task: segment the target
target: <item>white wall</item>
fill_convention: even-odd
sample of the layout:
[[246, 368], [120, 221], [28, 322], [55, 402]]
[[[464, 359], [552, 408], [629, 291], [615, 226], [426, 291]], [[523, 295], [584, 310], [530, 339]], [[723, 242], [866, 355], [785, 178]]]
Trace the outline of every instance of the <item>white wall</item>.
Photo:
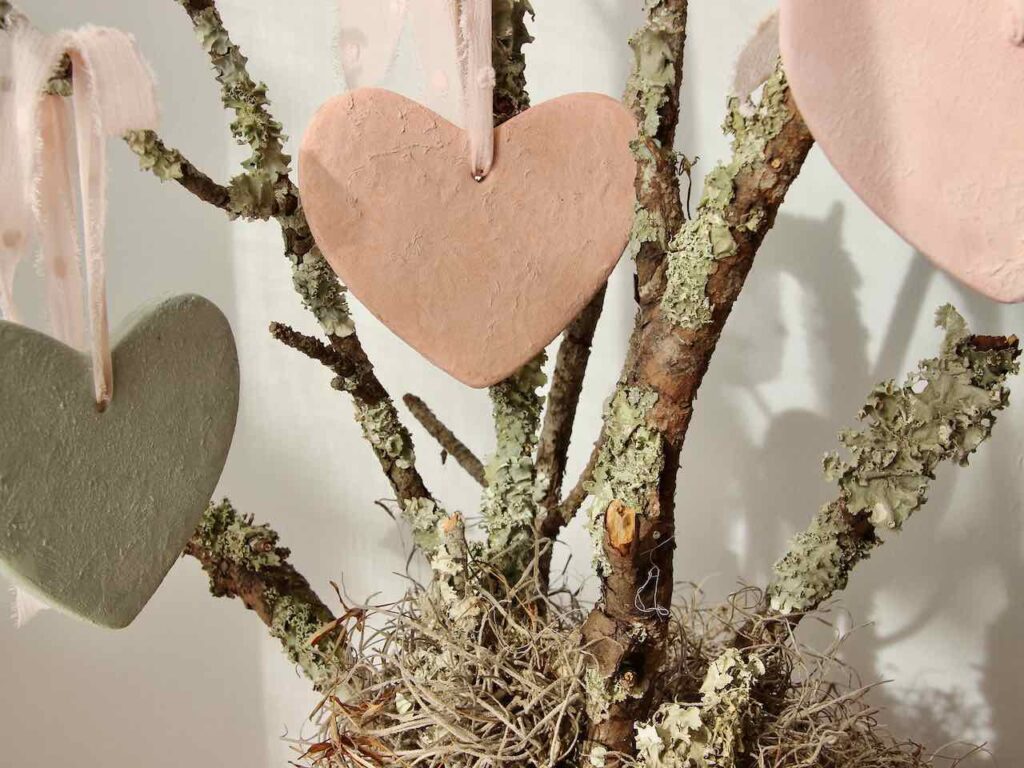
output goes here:
[[[995, 306], [939, 275], [856, 200], [815, 150], [754, 268], [702, 391], [680, 478], [678, 578], [706, 581], [711, 594], [725, 594], [741, 579], [761, 584], [787, 540], [831, 494], [817, 467], [874, 382], [901, 374], [938, 347], [931, 311], [951, 300], [984, 332], [1024, 331], [1024, 309]], [[240, 424], [221, 488], [241, 509], [273, 523], [294, 552], [294, 561], [326, 597], [329, 579], [342, 579], [352, 596], [397, 595], [405, 554], [397, 527], [372, 502], [390, 493], [350, 417], [349, 405], [327, 386], [329, 373], [271, 341], [264, 329], [272, 319], [315, 330], [295, 299], [274, 226], [229, 224], [172, 185], [162, 186], [137, 171], [127, 149], [113, 149], [109, 251], [112, 312], [115, 322], [140, 303], [175, 292], [198, 291], [218, 302], [233, 320], [243, 364]], [[291, 754], [282, 734], [296, 734], [312, 699], [256, 619], [228, 601], [210, 599], [197, 564], [181, 561], [133, 627], [112, 634], [48, 612], [20, 631], [0, 620], [0, 763], [25, 768], [70, 764], [80, 768], [200, 765], [283, 766]], [[847, 654], [867, 680], [897, 678], [875, 697], [892, 726], [935, 747], [960, 737], [989, 742], [1004, 766], [1024, 759], [1024, 736], [1018, 726], [1024, 678], [1020, 583], [1024, 576], [1024, 520], [1019, 483], [1024, 445], [1024, 390], [968, 471], [944, 468], [925, 511], [858, 572], [844, 599], [856, 623], [873, 622], [851, 639]], [[45, 29], [91, 21], [133, 30], [160, 76], [165, 138], [217, 178], [227, 178], [240, 154], [229, 142], [214, 83], [184, 15], [172, 0], [24, 0], [24, 7]], [[339, 89], [331, 48], [334, 22], [330, 0], [220, 0], [224, 16], [250, 59], [253, 74], [269, 83], [277, 115], [296, 138], [318, 103]], [[624, 39], [639, 20], [639, 0], [536, 0], [536, 42], [528, 52], [535, 101], [578, 89], [620, 94], [631, 58]], [[693, 0], [680, 150], [702, 157], [698, 170], [706, 172], [725, 149], [718, 127], [733, 54], [771, 3], [767, 0]], [[427, 366], [358, 308], [361, 333], [386, 385], [422, 394], [479, 452], [490, 447], [487, 395], [466, 389]], [[620, 364], [632, 315], [629, 263], [615, 275], [587, 386], [571, 470], [580, 468]], [[478, 492], [417, 430], [420, 461], [433, 486], [453, 508], [472, 509]], [[414, 68], [404, 53], [391, 86], [415, 93]], [[572, 571], [581, 572], [588, 555], [584, 537], [574, 529]], [[22, 289], [32, 295], [32, 270], [23, 270]]]

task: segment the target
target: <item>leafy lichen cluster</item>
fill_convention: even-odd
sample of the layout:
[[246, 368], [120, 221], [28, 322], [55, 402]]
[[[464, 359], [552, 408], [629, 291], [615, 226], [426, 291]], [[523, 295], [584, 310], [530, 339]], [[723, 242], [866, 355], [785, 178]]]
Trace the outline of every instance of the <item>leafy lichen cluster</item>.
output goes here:
[[150, 130], [137, 130], [126, 133], [124, 138], [132, 152], [137, 155], [141, 169], [152, 173], [162, 181], [180, 180], [183, 176], [183, 167], [184, 159], [181, 153], [177, 150], [166, 147], [155, 132]]
[[487, 485], [483, 494], [482, 509], [483, 523], [488, 535], [488, 554], [505, 562], [508, 575], [515, 577], [533, 553], [534, 526], [545, 489], [539, 480], [533, 456], [537, 443], [543, 399], [536, 391], [546, 383], [546, 377], [542, 370], [546, 357], [542, 353], [506, 380], [490, 388], [496, 435], [496, 450], [485, 470]]
[[608, 572], [608, 562], [603, 550], [606, 533], [605, 526], [605, 514], [612, 501], [619, 501], [639, 515], [645, 514], [649, 508], [649, 494], [657, 485], [664, 463], [664, 448], [661, 433], [648, 425], [648, 414], [657, 402], [658, 396], [656, 392], [636, 387], [620, 386], [606, 408], [605, 417], [606, 431], [604, 440], [587, 489], [592, 497], [589, 508], [587, 527], [595, 543], [595, 566], [602, 575]]
[[850, 454], [846, 460], [832, 453], [824, 461], [827, 476], [839, 484], [840, 498], [820, 511], [807, 530], [796, 537], [787, 555], [775, 565], [775, 577], [769, 591], [773, 609], [786, 614], [811, 610], [846, 586], [851, 569], [880, 543], [875, 528], [900, 529], [908, 518], [925, 503], [929, 485], [939, 464], [949, 460], [965, 466], [970, 455], [991, 435], [997, 413], [1009, 403], [1005, 378], [1019, 369], [1017, 344], [986, 344], [984, 339], [970, 336], [963, 318], [949, 305], [938, 310], [937, 324], [947, 331], [940, 356], [922, 362], [902, 387], [889, 380], [871, 393], [859, 417], [868, 424], [864, 429], [844, 431], [839, 438]]
[[761, 717], [761, 706], [754, 695], [754, 689], [765, 673], [765, 666], [757, 656], [746, 657], [737, 649], [728, 649], [711, 663], [701, 688], [700, 704], [667, 703], [658, 709], [651, 721], [637, 725], [637, 746], [639, 762], [645, 768], [719, 768], [737, 765], [737, 759], [747, 751], [746, 741], [750, 728]]
[[275, 215], [287, 195], [290, 158], [284, 151], [284, 137], [282, 125], [269, 114], [266, 84], [254, 82], [246, 67], [247, 59], [231, 40], [215, 7], [211, 6], [193, 14], [193, 23], [200, 43], [209, 56], [216, 72], [216, 79], [221, 85], [221, 98], [226, 107], [234, 112], [235, 116], [230, 129], [239, 144], [250, 146], [253, 154], [242, 163], [245, 172], [234, 177], [229, 184], [231, 214], [248, 219], [267, 219]]
[[[631, 37], [629, 42], [634, 54], [634, 66], [627, 83], [625, 99], [632, 107], [638, 119], [638, 136], [630, 144], [641, 173], [639, 200], [645, 200], [657, 180], [658, 166], [654, 153], [655, 148], [674, 157], [672, 146], [663, 147], [660, 132], [664, 113], [678, 89], [680, 74], [681, 39], [686, 21], [685, 7], [674, 7], [663, 0], [647, 0], [648, 22]], [[656, 243], [663, 251], [667, 246], [671, 228], [662, 210], [637, 202], [627, 255], [635, 257], [645, 243]]]
[[[310, 591], [308, 584], [288, 565], [289, 549], [279, 546], [279, 535], [266, 524], [254, 524], [252, 516], [239, 514], [228, 500], [207, 508], [189, 546], [201, 559], [210, 576], [211, 592], [217, 597], [241, 595], [246, 601], [257, 600], [273, 637], [278, 640], [289, 659], [300, 667], [315, 684], [325, 684], [336, 672], [337, 657], [311, 641], [331, 616]], [[225, 588], [224, 574], [230, 574], [230, 589]], [[258, 589], [258, 597], [247, 593]]]
[[733, 137], [731, 161], [719, 165], [706, 177], [703, 195], [696, 216], [684, 224], [669, 245], [667, 284], [661, 304], [666, 314], [675, 324], [688, 329], [698, 329], [711, 321], [712, 307], [707, 294], [707, 284], [719, 261], [735, 254], [737, 249], [732, 227], [748, 228], [752, 232], [764, 225], [764, 212], [757, 209], [743, 222], [732, 222], [727, 217], [727, 211], [734, 198], [736, 179], [744, 171], [767, 166], [766, 147], [779, 134], [792, 115], [785, 102], [788, 85], [781, 65], [764, 86], [760, 104], [751, 114], [737, 97], [730, 98], [729, 113], [724, 128]]

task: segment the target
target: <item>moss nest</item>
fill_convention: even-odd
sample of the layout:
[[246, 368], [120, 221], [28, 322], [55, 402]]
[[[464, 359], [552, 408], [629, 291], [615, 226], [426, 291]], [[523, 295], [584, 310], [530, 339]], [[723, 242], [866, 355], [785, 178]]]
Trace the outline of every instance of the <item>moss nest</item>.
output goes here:
[[[544, 768], [580, 766], [584, 751], [587, 653], [579, 644], [584, 607], [564, 592], [556, 599], [542, 599], [530, 574], [512, 587], [492, 573], [482, 575], [470, 609], [454, 620], [448, 604], [433, 590], [416, 586], [394, 605], [347, 609], [347, 636], [357, 661], [324, 697], [313, 716], [320, 728], [315, 741], [303, 744], [300, 765], [316, 768], [407, 766], [462, 768], [525, 766]], [[656, 699], [665, 702], [648, 721], [637, 726], [638, 755], [617, 764], [639, 768], [850, 768], [924, 768], [959, 765], [962, 757], [930, 754], [922, 745], [892, 736], [878, 720], [879, 711], [866, 700], [870, 690], [841, 659], [842, 639], [817, 650], [759, 618], [766, 599], [760, 590], [743, 589], [723, 604], [707, 604], [698, 588], [689, 588], [672, 613], [669, 648]], [[594, 749], [581, 765], [610, 766], [620, 757]], [[828, 624], [827, 612], [813, 617]]]

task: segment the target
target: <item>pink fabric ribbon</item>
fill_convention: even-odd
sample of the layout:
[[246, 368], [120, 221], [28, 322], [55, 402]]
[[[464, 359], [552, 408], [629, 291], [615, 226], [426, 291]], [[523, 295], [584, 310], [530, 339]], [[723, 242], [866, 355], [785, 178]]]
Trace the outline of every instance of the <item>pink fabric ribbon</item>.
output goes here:
[[[427, 76], [427, 105], [441, 113], [450, 112], [449, 98], [455, 93], [461, 123], [468, 135], [470, 168], [475, 177], [483, 178], [493, 165], [493, 94], [495, 75], [491, 61], [491, 0], [336, 0], [339, 12], [338, 59], [349, 89], [378, 85], [388, 73], [407, 22], [412, 26], [419, 60]], [[457, 80], [460, 88], [452, 89], [451, 80]]]
[[[25, 23], [16, 21], [11, 34], [13, 81], [13, 120], [7, 112], [0, 121], [0, 147], [15, 147], [22, 163], [18, 174], [22, 209], [29, 200], [47, 286], [47, 301], [52, 331], [56, 338], [82, 350], [86, 345], [82, 317], [87, 314], [96, 402], [102, 409], [111, 400], [113, 384], [106, 302], [104, 237], [106, 221], [106, 138], [134, 130], [155, 128], [159, 117], [153, 76], [131, 36], [118, 30], [90, 26], [46, 36]], [[73, 99], [42, 95], [47, 83], [66, 53], [72, 62]], [[77, 230], [82, 227], [87, 307], [83, 307]], [[72, 141], [77, 155], [78, 196], [81, 202], [80, 217], [73, 182]]]

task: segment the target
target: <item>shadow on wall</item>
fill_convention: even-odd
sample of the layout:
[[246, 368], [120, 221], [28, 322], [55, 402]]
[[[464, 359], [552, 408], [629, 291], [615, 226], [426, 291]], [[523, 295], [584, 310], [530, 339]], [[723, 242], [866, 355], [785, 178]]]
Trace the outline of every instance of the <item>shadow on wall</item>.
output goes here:
[[[914, 331], [930, 325], [933, 306], [924, 302], [937, 273], [923, 257], [914, 258], [899, 290], [896, 308], [874, 361], [869, 353], [869, 333], [856, 298], [862, 281], [850, 254], [842, 249], [843, 210], [837, 204], [823, 221], [782, 215], [758, 258], [701, 392], [696, 419], [683, 456], [678, 502], [680, 538], [676, 572], [679, 579], [711, 575], [707, 590], [712, 600], [723, 596], [738, 579], [762, 585], [794, 533], [804, 528], [818, 508], [835, 494], [820, 476], [820, 457], [837, 446], [836, 433], [852, 423], [870, 388], [883, 379], [902, 376], [937, 347], [938, 331], [926, 353], [909, 347]], [[867, 683], [893, 677], [896, 683], [874, 690], [871, 701], [885, 710], [880, 719], [896, 733], [938, 749], [968, 734], [992, 734], [991, 750], [1004, 765], [1024, 757], [1024, 739], [1018, 726], [1024, 666], [1020, 660], [1024, 629], [1020, 600], [1011, 591], [1024, 577], [1021, 547], [1020, 462], [1011, 446], [1018, 439], [1008, 411], [968, 475], [946, 465], [933, 487], [930, 502], [900, 535], [860, 568], [842, 599], [856, 623], [875, 618], [879, 599], [900, 599], [896, 621], [885, 621], [885, 634], [871, 624], [852, 634], [844, 655]], [[802, 323], [807, 345], [810, 390], [797, 400], [815, 405], [772, 411], [769, 385], [784, 375], [783, 360], [790, 322]], [[966, 593], [979, 572], [1009, 595], [996, 617], [972, 617], [979, 625], [966, 635], [985, 639], [950, 662], [948, 645], [974, 600], [998, 603], [999, 595]], [[912, 638], [914, 657], [933, 644], [936, 632], [946, 644], [945, 656], [927, 659], [928, 679], [909, 679], [897, 665], [885, 661], [890, 650]], [[980, 332], [1007, 331], [999, 306], [964, 289], [954, 301]], [[990, 711], [966, 694], [976, 686]], [[1011, 384], [1014, 400], [1021, 397], [1019, 378]], [[955, 683], [976, 675], [980, 679], [967, 687]], [[911, 595], [900, 593], [907, 582]]]

